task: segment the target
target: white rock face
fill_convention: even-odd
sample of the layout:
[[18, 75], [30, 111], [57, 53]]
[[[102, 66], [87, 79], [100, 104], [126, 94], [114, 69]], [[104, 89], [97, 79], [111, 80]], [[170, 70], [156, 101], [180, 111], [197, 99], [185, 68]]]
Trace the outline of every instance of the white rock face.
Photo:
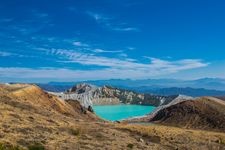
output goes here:
[[166, 99], [165, 98], [161, 98], [160, 101], [160, 105], [162, 105], [165, 101]]
[[104, 86], [105, 87], [97, 87], [92, 85], [86, 84], [79, 84], [65, 92], [58, 93], [54, 92], [49, 92], [49, 93], [57, 96], [65, 100], [68, 99], [74, 100], [78, 100], [81, 104], [83, 106], [87, 108], [90, 106], [91, 106], [94, 104], [98, 105], [110, 104], [119, 104], [120, 102], [118, 98], [114, 96], [114, 93], [108, 88]]
[[65, 92], [58, 93], [50, 92], [48, 92], [59, 97], [66, 100], [66, 99], [77, 100], [81, 103], [81, 105], [87, 108], [90, 106], [95, 105], [108, 105], [124, 103], [125, 104], [134, 104], [149, 105], [156, 106], [165, 105], [169, 103], [176, 98], [178, 102], [180, 98], [181, 99], [187, 99], [187, 97], [182, 95], [176, 96], [162, 96], [147, 94], [141, 94], [126, 90], [119, 89], [107, 86], [99, 87], [92, 85], [84, 83], [75, 86]]
[[62, 93], [57, 93], [53, 94], [56, 95], [61, 98], [65, 100], [68, 99], [74, 100], [78, 100], [82, 106], [86, 107], [87, 108], [89, 107], [87, 106], [92, 106], [93, 104], [92, 105], [92, 100], [93, 98], [91, 93], [78, 94], [74, 93], [70, 94]]
[[167, 105], [171, 105], [169, 106], [174, 105], [180, 102], [188, 100], [193, 100], [194, 98], [190, 96], [182, 95], [178, 95], [178, 97], [177, 97]]

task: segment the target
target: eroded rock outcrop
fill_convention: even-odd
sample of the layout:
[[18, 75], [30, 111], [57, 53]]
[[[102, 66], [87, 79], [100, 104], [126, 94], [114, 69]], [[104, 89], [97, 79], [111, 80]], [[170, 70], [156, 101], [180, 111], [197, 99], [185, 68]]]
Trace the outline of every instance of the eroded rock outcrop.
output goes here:
[[147, 105], [158, 106], [167, 104], [177, 97], [177, 95], [171, 96], [162, 96], [147, 94], [142, 94], [127, 90], [120, 89], [108, 86], [99, 87], [92, 85], [84, 83], [76, 85], [75, 86], [65, 92], [58, 93], [50, 92], [51, 93], [63, 99], [67, 99], [78, 100], [81, 104], [82, 105], [87, 108], [90, 106], [95, 105], [107, 105], [124, 103], [125, 104], [132, 104]]

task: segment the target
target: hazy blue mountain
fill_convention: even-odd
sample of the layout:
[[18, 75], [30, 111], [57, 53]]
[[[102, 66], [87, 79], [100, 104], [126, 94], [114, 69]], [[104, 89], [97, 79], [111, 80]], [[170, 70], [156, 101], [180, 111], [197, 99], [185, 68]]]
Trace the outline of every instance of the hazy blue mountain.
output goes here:
[[200, 88], [191, 88], [189, 87], [185, 88], [181, 88], [173, 87], [169, 88], [153, 89], [146, 87], [141, 87], [137, 88], [133, 88], [133, 90], [138, 92], [145, 93], [150, 93], [158, 95], [162, 95], [166, 96], [171, 95], [177, 95], [179, 94], [184, 95], [188, 95], [193, 97], [208, 96], [225, 96], [225, 91], [211, 90]]
[[57, 92], [62, 92], [67, 90], [71, 88], [74, 84], [69, 85], [71, 84], [60, 84], [62, 83], [55, 84], [47, 83], [45, 84], [37, 84], [38, 86], [42, 88], [42, 89], [46, 91]]
[[98, 86], [102, 86], [107, 85], [119, 88], [131, 90], [138, 92], [144, 93], [148, 93], [162, 95], [175, 95], [180, 94], [192, 96], [196, 97], [197, 96], [224, 96], [225, 94], [225, 79], [213, 78], [202, 78], [204, 79], [192, 80], [186, 80], [164, 79], [158, 79], [136, 80], [132, 80], [128, 79], [124, 80], [119, 79], [103, 80], [90, 81], [76, 82], [52, 82], [44, 84], [38, 84], [39, 86], [45, 90], [49, 91], [58, 92], [66, 91], [67, 90], [76, 84], [81, 83], [87, 83], [92, 84]]
[[109, 85], [119, 87], [140, 87], [144, 86], [154, 88], [166, 88], [175, 87], [184, 88], [188, 87], [193, 88], [200, 88], [216, 90], [225, 90], [225, 79], [213, 78], [201, 78], [203, 79], [193, 80], [185, 80], [167, 79], [155, 79], [137, 80], [129, 80], [131, 79], [123, 80], [116, 79], [108, 80], [102, 80], [90, 81], [86, 81], [84, 82], [88, 83], [101, 86], [105, 85]]

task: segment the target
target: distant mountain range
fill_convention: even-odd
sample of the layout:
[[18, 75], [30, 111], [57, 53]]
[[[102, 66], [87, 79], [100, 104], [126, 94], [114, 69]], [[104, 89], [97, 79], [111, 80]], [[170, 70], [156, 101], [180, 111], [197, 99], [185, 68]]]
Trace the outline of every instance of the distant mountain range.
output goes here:
[[83, 83], [87, 83], [92, 84], [98, 86], [102, 86], [107, 85], [119, 88], [131, 90], [142, 93], [148, 93], [160, 95], [176, 95], [180, 94], [192, 96], [194, 97], [199, 96], [224, 96], [225, 94], [225, 79], [215, 78], [201, 78], [203, 79], [193, 80], [187, 80], [165, 79], [156, 79], [136, 80], [132, 80], [128, 79], [124, 80], [119, 79], [103, 80], [96, 80], [77, 82], [51, 82], [44, 84], [38, 84], [39, 86], [45, 90], [55, 92], [62, 92], [70, 88], [76, 84]]
[[191, 87], [181, 88], [174, 87], [168, 88], [157, 88], [153, 89], [146, 87], [139, 87], [137, 88], [133, 88], [133, 90], [142, 93], [150, 93], [158, 95], [162, 95], [166, 96], [171, 95], [177, 95], [181, 94], [182, 95], [188, 95], [193, 97], [208, 96], [223, 96], [225, 95], [225, 91], [211, 90], [206, 89], [202, 88], [189, 88]]

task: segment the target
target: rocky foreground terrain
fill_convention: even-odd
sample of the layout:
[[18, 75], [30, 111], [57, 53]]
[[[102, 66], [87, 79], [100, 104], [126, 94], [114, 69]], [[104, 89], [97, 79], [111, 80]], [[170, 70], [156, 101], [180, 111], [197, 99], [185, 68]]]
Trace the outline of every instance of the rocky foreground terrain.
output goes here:
[[[195, 129], [188, 129], [184, 127], [175, 127], [158, 124], [138, 124], [116, 123], [107, 122], [100, 119], [93, 113], [84, 108], [76, 101], [67, 100], [67, 101], [60, 99], [53, 95], [47, 93], [35, 85], [19, 84], [8, 85], [2, 84], [0, 88], [0, 150], [57, 150], [75, 150], [82, 149], [87, 150], [116, 149], [114, 150], [135, 149], [147, 149], [151, 150], [164, 149], [185, 149], [192, 149], [207, 150], [216, 149], [221, 150], [225, 149], [225, 133], [221, 132], [209, 131], [208, 128], [202, 128], [205, 130]], [[217, 108], [224, 109], [223, 103], [220, 100], [219, 103], [206, 102], [206, 104]], [[217, 115], [222, 115], [223, 111], [216, 111], [212, 110], [203, 112], [210, 113]], [[192, 104], [193, 109], [201, 106]], [[181, 122], [175, 121], [178, 125]]]
[[126, 104], [132, 104], [147, 105], [156, 106], [163, 105], [167, 104], [178, 96], [178, 95], [169, 96], [165, 96], [146, 94], [142, 94], [127, 90], [115, 88], [114, 87], [106, 86], [99, 87], [92, 85], [84, 83], [80, 84], [78, 84], [73, 87], [70, 89], [64, 92], [48, 92], [59, 97], [63, 99], [69, 99], [78, 100], [81, 104], [82, 105], [87, 108], [89, 106], [96, 105], [100, 105], [119, 104], [121, 103]]

